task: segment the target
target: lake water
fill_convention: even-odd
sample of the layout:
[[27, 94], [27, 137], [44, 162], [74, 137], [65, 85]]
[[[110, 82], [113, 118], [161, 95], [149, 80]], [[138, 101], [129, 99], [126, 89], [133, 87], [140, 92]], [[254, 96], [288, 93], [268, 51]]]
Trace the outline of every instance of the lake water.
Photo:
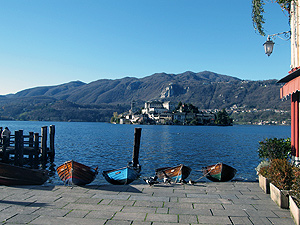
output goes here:
[[[141, 178], [152, 176], [156, 168], [181, 164], [191, 167], [192, 171], [189, 179], [196, 180], [202, 177], [201, 167], [222, 162], [232, 166], [238, 170], [235, 178], [250, 181], [255, 181], [257, 177], [255, 169], [259, 162], [257, 151], [258, 147], [258, 142], [266, 138], [285, 138], [290, 137], [290, 126], [257, 126], [239, 125], [227, 127], [207, 126], [176, 126], [154, 125], [125, 125], [102, 123], [68, 122], [42, 122], [20, 121], [0, 121], [0, 126], [4, 127], [8, 126], [13, 133], [16, 130], [24, 129], [24, 134], [28, 134], [29, 131], [40, 132], [42, 126], [46, 126], [55, 125], [56, 130], [55, 141], [55, 149], [56, 153], [54, 162], [56, 167], [65, 162], [72, 159], [79, 162], [92, 167], [98, 166], [100, 171], [93, 184], [107, 184], [101, 173], [105, 170], [119, 168], [127, 165], [132, 158], [134, 139], [134, 128], [138, 126], [142, 128], [139, 162], [142, 166]], [[56, 173], [48, 181], [55, 184], [64, 184], [59, 179]], [[138, 183], [144, 181], [141, 179], [133, 182]], [[208, 181], [205, 177], [200, 181]]]

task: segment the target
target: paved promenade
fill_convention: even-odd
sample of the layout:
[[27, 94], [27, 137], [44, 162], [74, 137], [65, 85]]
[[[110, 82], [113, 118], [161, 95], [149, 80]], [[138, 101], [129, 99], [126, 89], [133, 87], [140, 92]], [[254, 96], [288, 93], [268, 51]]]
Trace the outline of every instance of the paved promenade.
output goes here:
[[227, 183], [198, 183], [194, 185], [182, 185], [178, 184], [170, 185], [160, 184], [152, 187], [142, 184], [119, 186], [108, 185], [79, 187], [58, 186], [44, 185], [46, 186], [12, 187], [0, 186], [0, 219], [3, 224], [101, 224], [139, 225], [210, 224], [283, 224], [287, 225], [294, 224], [291, 218], [289, 210], [280, 209], [259, 187], [258, 183], [244, 182], [229, 182]]

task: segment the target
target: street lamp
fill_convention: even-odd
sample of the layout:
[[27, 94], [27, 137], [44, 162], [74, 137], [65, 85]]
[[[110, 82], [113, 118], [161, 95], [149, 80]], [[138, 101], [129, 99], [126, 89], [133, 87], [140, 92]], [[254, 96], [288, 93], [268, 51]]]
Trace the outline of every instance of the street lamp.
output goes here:
[[268, 37], [267, 41], [263, 44], [265, 51], [265, 55], [266, 53], [269, 57], [270, 56], [273, 50], [274, 44], [275, 44], [271, 39], [269, 36]]
[[[285, 40], [289, 40], [290, 38], [291, 31], [290, 33], [290, 31], [286, 31], [286, 32], [277, 33], [277, 34], [268, 35], [267, 41], [263, 44], [265, 51], [265, 55], [266, 53], [269, 57], [272, 54], [274, 45], [275, 43], [273, 41], [274, 39], [275, 41], [276, 36], [277, 36], [282, 39]], [[282, 38], [278, 35], [284, 35], [284, 38]], [[272, 37], [273, 39], [272, 41]]]

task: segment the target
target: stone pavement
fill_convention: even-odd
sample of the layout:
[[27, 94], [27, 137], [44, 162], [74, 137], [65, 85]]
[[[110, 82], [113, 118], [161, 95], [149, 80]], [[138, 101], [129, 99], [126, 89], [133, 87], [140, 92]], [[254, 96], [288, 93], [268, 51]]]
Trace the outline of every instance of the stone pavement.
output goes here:
[[263, 193], [256, 182], [238, 182], [216, 183], [210, 183], [198, 183], [194, 185], [167, 184], [159, 184], [151, 187], [146, 184], [138, 184], [119, 186], [110, 185], [96, 186], [74, 187], [54, 185], [12, 187], [0, 186], [0, 221], [4, 224], [99, 224], [141, 225], [204, 224], [295, 224], [291, 218], [289, 210], [281, 209], [271, 200], [269, 195]]

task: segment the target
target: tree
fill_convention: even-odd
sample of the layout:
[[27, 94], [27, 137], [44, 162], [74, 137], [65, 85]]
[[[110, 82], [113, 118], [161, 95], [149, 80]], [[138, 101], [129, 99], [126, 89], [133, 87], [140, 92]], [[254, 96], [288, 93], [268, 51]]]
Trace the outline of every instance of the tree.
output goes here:
[[190, 103], [183, 103], [185, 104], [181, 104], [182, 110], [182, 112], [191, 113], [199, 113], [199, 111], [197, 107]]
[[[252, 19], [254, 28], [260, 35], [265, 36], [265, 33], [263, 25], [265, 22], [265, 20], [263, 15], [265, 11], [264, 10], [265, 0], [252, 0]], [[279, 4], [281, 8], [289, 13], [290, 12], [291, 4], [291, 2], [294, 0], [270, 0], [270, 2]]]
[[181, 107], [182, 106], [182, 102], [180, 101], [174, 111], [174, 112], [178, 111]]
[[218, 114], [217, 112], [215, 123], [218, 125], [227, 126], [231, 126], [232, 124], [232, 120], [229, 116], [225, 109], [221, 110], [223, 111], [218, 111]]

